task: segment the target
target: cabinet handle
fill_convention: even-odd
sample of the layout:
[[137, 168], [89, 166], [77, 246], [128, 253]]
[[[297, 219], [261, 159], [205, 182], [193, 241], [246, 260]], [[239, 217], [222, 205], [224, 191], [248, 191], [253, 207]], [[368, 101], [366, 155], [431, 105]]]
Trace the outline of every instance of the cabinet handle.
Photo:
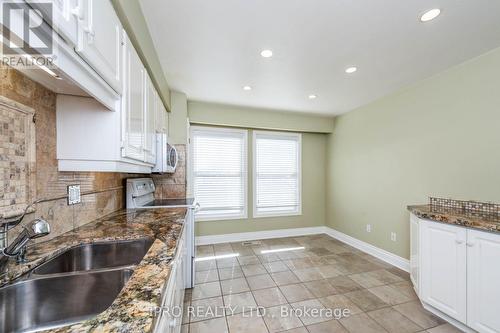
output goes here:
[[75, 7], [71, 12], [71, 14], [77, 18], [77, 19], [82, 20], [83, 20], [83, 17], [81, 8], [78, 6], [79, 7]]
[[455, 242], [458, 244], [462, 244], [465, 242], [462, 240], [456, 240]]
[[469, 247], [471, 247], [475, 246], [475, 244], [471, 242], [467, 242], [467, 244], [465, 244]]

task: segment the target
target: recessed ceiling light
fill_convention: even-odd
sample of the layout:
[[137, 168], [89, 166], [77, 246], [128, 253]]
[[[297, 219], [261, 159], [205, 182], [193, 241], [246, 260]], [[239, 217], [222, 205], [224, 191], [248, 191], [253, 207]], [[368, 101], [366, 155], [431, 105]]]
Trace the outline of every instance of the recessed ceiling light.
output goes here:
[[307, 97], [310, 99], [316, 99], [317, 97], [317, 95], [313, 94], [311, 94]]
[[247, 85], [245, 86], [243, 86], [243, 90], [248, 91], [252, 90], [252, 87]]
[[266, 50], [261, 51], [261, 56], [265, 58], [269, 58], [272, 57], [273, 53], [271, 50], [266, 49]]
[[353, 67], [355, 66], [351, 67], [350, 67], [345, 70], [346, 73], [351, 74], [357, 71], [357, 67]]
[[421, 22], [427, 22], [432, 20], [439, 16], [441, 12], [441, 10], [437, 8], [433, 9], [432, 9], [424, 13], [420, 18]]

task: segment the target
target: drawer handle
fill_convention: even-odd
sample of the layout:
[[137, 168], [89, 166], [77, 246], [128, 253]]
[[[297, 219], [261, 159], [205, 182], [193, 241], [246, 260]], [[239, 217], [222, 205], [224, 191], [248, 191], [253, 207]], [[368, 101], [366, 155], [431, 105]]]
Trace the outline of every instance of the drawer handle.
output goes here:
[[462, 244], [465, 242], [462, 240], [456, 240], [455, 242], [458, 244]]
[[475, 244], [471, 242], [467, 242], [467, 246], [470, 247], [474, 247], [475, 245]]
[[75, 7], [72, 11], [71, 9], [71, 14], [80, 20], [83, 20], [83, 15], [82, 15], [80, 7]]

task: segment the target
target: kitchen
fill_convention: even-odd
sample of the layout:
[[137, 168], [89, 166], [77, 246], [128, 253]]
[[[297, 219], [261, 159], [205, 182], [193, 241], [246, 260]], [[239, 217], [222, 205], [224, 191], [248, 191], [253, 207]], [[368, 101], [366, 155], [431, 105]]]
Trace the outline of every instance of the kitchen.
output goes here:
[[498, 288], [491, 281], [500, 278], [500, 270], [492, 263], [500, 257], [500, 214], [498, 190], [498, 84], [500, 61], [499, 5], [480, 0], [477, 5], [449, 1], [401, 4], [391, 0], [379, 6], [364, 0], [358, 4], [313, 2], [309, 5], [276, 1], [268, 3], [132, 0], [69, 0], [61, 1], [2, 1], [2, 65], [0, 69], [0, 184], [0, 332], [370, 332], [500, 332]]

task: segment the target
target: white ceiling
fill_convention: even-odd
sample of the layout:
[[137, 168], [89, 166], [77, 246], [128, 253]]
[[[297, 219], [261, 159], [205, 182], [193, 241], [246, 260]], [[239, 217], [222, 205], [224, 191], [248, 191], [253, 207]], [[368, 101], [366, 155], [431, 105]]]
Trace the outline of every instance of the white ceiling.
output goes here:
[[[230, 104], [329, 114], [341, 114], [494, 48], [500, 46], [500, 1], [496, 0], [214, 0], [141, 0], [141, 6], [167, 79], [172, 89], [185, 92], [190, 100], [217, 102]], [[431, 22], [421, 23], [418, 18], [423, 12], [436, 7], [443, 9], [441, 15]], [[264, 49], [271, 49], [275, 55], [270, 59], [261, 58], [260, 51]], [[343, 71], [352, 64], [360, 69], [350, 76]], [[254, 88], [249, 92], [241, 90], [245, 84]], [[309, 94], [319, 95], [314, 101], [307, 98]]]

